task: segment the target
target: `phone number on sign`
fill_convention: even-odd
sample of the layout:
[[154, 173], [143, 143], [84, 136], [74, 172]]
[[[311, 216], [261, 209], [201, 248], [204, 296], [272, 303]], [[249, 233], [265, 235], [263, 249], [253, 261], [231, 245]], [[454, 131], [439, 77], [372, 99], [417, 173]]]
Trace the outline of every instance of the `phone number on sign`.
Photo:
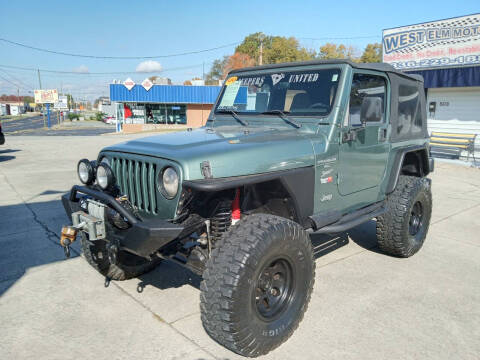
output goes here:
[[431, 59], [413, 60], [402, 62], [391, 62], [390, 64], [399, 69], [415, 68], [424, 67], [430, 67], [439, 66], [452, 65], [473, 64], [480, 63], [480, 55], [468, 55], [466, 56], [459, 56], [455, 58], [450, 58], [448, 57]]

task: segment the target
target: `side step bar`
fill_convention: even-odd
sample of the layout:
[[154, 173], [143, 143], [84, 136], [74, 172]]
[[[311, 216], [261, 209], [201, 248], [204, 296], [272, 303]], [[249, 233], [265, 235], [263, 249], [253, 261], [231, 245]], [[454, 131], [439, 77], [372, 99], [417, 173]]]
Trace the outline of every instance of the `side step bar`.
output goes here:
[[[324, 217], [320, 215], [310, 217], [316, 225], [320, 225], [320, 227], [317, 227], [314, 233], [318, 233], [322, 234], [329, 233], [338, 233], [343, 232], [361, 224], [381, 215], [385, 212], [385, 203], [386, 202], [382, 201], [360, 209], [353, 212], [345, 215], [339, 218], [338, 220], [327, 225], [323, 225], [324, 223]], [[332, 219], [331, 215], [326, 217]]]

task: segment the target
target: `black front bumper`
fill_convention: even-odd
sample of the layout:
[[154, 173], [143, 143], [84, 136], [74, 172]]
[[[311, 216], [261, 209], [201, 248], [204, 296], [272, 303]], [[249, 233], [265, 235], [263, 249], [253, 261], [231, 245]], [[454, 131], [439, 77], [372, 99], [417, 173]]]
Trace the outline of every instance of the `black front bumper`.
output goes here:
[[[131, 226], [127, 229], [123, 230], [117, 229], [111, 236], [120, 241], [120, 248], [140, 256], [147, 257], [172, 241], [178, 238], [184, 229], [183, 227], [161, 219], [153, 219], [141, 220], [122, 206], [115, 198], [106, 193], [85, 187], [75, 185], [70, 192], [62, 196], [62, 203], [70, 219], [72, 213], [79, 211], [86, 211], [80, 207], [79, 199], [83, 197], [88, 197], [101, 202], [105, 204], [122, 215], [122, 217], [128, 221]], [[85, 194], [79, 196], [78, 193]], [[107, 231], [107, 240], [109, 235]]]

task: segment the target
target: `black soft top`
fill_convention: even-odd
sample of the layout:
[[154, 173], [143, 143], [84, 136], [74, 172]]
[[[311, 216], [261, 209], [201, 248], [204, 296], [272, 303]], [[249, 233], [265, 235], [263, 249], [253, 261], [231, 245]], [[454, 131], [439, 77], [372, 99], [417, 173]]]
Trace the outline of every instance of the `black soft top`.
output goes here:
[[384, 63], [356, 63], [349, 60], [343, 59], [335, 59], [331, 60], [314, 60], [298, 62], [293, 62], [273, 64], [264, 65], [244, 68], [233, 70], [228, 74], [236, 74], [251, 71], [265, 70], [272, 69], [288, 67], [293, 67], [313, 65], [343, 64], [347, 64], [357, 69], [372, 70], [380, 71], [385, 72], [394, 73], [403, 77], [411, 79], [417, 81], [423, 82], [423, 78], [421, 75], [413, 74], [408, 74], [398, 70], [393, 67], [392, 65]]

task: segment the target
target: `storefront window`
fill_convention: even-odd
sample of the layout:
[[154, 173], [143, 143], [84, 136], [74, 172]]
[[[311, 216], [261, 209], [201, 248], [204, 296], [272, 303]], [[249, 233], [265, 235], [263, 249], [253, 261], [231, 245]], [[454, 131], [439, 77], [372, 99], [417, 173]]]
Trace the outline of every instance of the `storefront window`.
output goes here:
[[186, 124], [186, 105], [164, 104], [145, 104], [146, 116], [146, 123], [163, 124]]
[[186, 105], [164, 104], [124, 103], [126, 104], [119, 104], [117, 109], [119, 120], [126, 124], [141, 124], [145, 123], [160, 124], [187, 124], [186, 113]]

